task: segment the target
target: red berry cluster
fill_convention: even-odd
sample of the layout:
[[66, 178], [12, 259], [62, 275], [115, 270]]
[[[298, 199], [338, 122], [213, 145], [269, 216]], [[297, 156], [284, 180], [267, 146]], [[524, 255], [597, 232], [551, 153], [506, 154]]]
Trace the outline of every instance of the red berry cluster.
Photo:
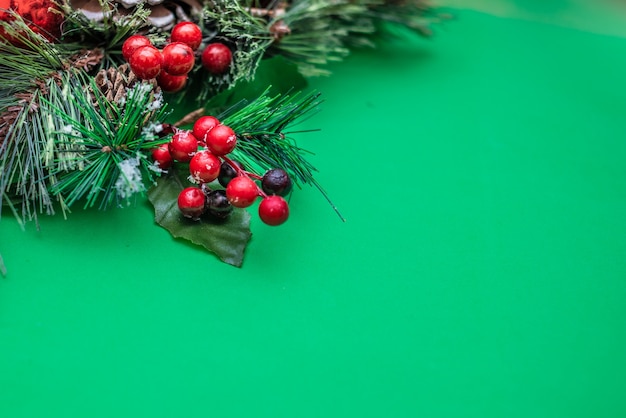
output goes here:
[[[167, 169], [176, 161], [189, 164], [190, 180], [197, 184], [186, 188], [178, 196], [178, 206], [183, 216], [196, 220], [205, 214], [220, 219], [226, 219], [232, 211], [232, 207], [243, 208], [251, 206], [260, 195], [262, 199], [258, 208], [259, 217], [265, 223], [273, 226], [283, 224], [289, 216], [289, 205], [283, 197], [291, 191], [292, 185], [290, 177], [284, 170], [276, 168], [269, 170], [262, 176], [246, 171], [240, 163], [231, 159], [227, 155], [235, 149], [237, 142], [237, 134], [228, 126], [220, 123], [218, 119], [212, 116], [203, 116], [196, 121], [192, 130], [174, 129], [171, 141], [153, 150], [152, 157], [160, 169]], [[208, 184], [216, 180], [226, 189], [212, 190]]]
[[[122, 55], [130, 65], [132, 71], [141, 79], [145, 80], [156, 79], [161, 89], [167, 92], [176, 92], [182, 89], [186, 84], [189, 72], [194, 68], [196, 61], [196, 52], [202, 43], [203, 37], [201, 28], [193, 22], [179, 22], [172, 30], [169, 43], [160, 50], [154, 46], [147, 36], [136, 34], [127, 38], [122, 47]], [[211, 43], [205, 47], [201, 55], [201, 63], [205, 69], [214, 74], [222, 74], [228, 70], [232, 62], [232, 53], [228, 47], [221, 43]]]

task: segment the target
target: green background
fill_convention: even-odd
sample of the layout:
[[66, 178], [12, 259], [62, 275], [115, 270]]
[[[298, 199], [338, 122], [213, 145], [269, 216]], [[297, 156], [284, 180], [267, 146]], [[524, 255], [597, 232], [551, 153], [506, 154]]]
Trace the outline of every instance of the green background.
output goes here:
[[227, 266], [201, 249], [171, 238], [168, 232], [155, 225], [149, 203], [104, 212], [76, 210], [69, 218], [43, 217], [40, 232], [30, 223], [25, 232], [7, 215], [0, 222], [0, 248], [10, 273], [0, 281], [0, 417], [626, 417], [626, 93], [626, 40], [618, 33], [626, 21], [626, 8], [599, 4], [591, 16], [581, 2], [507, 2], [525, 13], [499, 13], [477, 6], [451, 9], [456, 19], [438, 27], [432, 41], [412, 36], [378, 42], [378, 49], [354, 52], [345, 62], [331, 65], [332, 77], [310, 80], [310, 87], [324, 93], [323, 110], [303, 126], [323, 130], [300, 136], [300, 143], [317, 154], [311, 160], [320, 171], [318, 178], [348, 221], [343, 224], [316, 190], [307, 187], [293, 195], [291, 220], [277, 229], [263, 225], [253, 212], [252, 237], [242, 269]]

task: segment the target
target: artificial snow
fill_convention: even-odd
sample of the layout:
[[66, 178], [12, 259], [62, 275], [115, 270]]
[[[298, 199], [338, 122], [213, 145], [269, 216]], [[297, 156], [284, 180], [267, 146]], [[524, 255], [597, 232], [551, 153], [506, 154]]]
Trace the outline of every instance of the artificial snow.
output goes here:
[[140, 158], [138, 155], [137, 157], [124, 160], [119, 163], [118, 167], [120, 171], [120, 175], [116, 181], [115, 186], [119, 199], [127, 199], [136, 193], [145, 191], [145, 187], [143, 183], [141, 172], [139, 168], [140, 164]]

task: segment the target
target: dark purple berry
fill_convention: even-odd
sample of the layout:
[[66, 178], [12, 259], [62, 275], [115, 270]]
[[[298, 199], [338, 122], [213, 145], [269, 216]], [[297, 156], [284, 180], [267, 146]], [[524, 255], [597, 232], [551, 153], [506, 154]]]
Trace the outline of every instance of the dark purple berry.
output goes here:
[[[231, 166], [228, 162], [224, 161], [220, 167], [220, 172], [218, 176], [218, 180], [220, 184], [225, 188], [231, 180], [237, 176], [237, 172], [235, 168]], [[240, 162], [232, 160], [240, 169], [243, 169], [243, 165]]]
[[285, 170], [279, 168], [275, 168], [267, 171], [262, 178], [261, 185], [264, 192], [271, 195], [275, 195], [286, 196], [292, 190], [292, 182], [288, 174]]
[[226, 196], [225, 190], [214, 190], [207, 193], [206, 207], [207, 213], [212, 216], [218, 219], [222, 220], [228, 218], [232, 212], [233, 208], [231, 204]]

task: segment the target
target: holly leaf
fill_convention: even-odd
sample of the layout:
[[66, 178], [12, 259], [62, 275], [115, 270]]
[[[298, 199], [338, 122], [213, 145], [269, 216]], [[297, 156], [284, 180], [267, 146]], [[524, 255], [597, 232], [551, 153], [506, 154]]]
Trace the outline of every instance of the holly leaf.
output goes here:
[[173, 237], [185, 239], [197, 245], [202, 246], [219, 257], [222, 261], [237, 267], [242, 265], [245, 248], [251, 237], [250, 226], [250, 216], [247, 211], [235, 208], [227, 221], [213, 221], [203, 218], [198, 221], [193, 221], [182, 216], [177, 205], [178, 195], [186, 186], [175, 171], [171, 170], [168, 174], [157, 179], [156, 183], [148, 192], [148, 198], [155, 210], [155, 221], [161, 226], [170, 232]]

